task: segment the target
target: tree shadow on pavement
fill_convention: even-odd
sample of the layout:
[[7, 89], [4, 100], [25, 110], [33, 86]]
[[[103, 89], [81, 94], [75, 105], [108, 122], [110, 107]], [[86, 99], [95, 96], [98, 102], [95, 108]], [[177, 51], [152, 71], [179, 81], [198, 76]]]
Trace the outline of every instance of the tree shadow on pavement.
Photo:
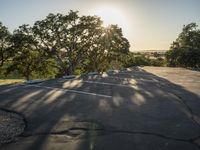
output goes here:
[[[199, 95], [191, 92], [179, 85], [173, 83], [168, 80], [155, 75], [144, 70], [137, 70], [135, 68], [115, 73], [111, 73], [104, 77], [97, 76], [80, 78], [81, 82], [73, 85], [74, 80], [62, 80], [58, 79], [47, 81], [39, 85], [39, 87], [22, 85], [16, 86], [0, 86], [0, 107], [3, 108], [16, 111], [23, 114], [26, 118], [27, 122], [27, 127], [23, 135], [11, 143], [0, 146], [3, 149], [26, 149], [30, 150], [41, 149], [74, 149], [78, 150], [87, 149], [142, 149], [198, 149], [197, 141], [200, 134], [200, 99]], [[65, 88], [75, 90], [112, 96], [111, 98], [107, 97], [76, 93], [77, 92], [68, 92], [64, 90]], [[111, 84], [94, 84], [83, 82], [89, 80], [107, 83], [109, 80]], [[51, 89], [42, 87], [52, 87]], [[119, 85], [110, 85], [114, 83]], [[127, 86], [119, 86], [123, 84]]]

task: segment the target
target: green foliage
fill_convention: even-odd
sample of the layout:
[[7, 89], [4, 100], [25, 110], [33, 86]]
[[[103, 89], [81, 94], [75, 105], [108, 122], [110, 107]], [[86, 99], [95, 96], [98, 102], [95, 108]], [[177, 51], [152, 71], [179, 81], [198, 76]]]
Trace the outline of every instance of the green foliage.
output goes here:
[[[101, 72], [110, 69], [119, 69], [123, 67], [127, 67], [144, 65], [163, 66], [166, 64], [165, 60], [156, 52], [153, 54], [154, 58], [138, 53], [137, 54], [129, 52], [130, 45], [127, 39], [123, 36], [122, 29], [115, 25], [111, 25], [107, 27], [102, 26], [103, 21], [98, 16], [79, 16], [77, 11], [71, 11], [66, 14], [49, 14], [44, 20], [36, 21], [32, 27], [28, 25], [23, 25], [13, 32], [13, 34], [9, 33], [8, 29], [0, 23], [0, 77], [5, 78], [4, 73], [11, 77], [12, 76], [29, 79], [38, 78], [49, 78], [58, 77], [64, 75], [86, 73], [92, 71], [96, 71]], [[175, 42], [172, 43], [170, 50], [165, 53], [166, 61], [169, 66], [194, 67], [200, 68], [200, 31], [195, 23], [192, 23], [183, 27], [183, 31], [179, 35]]]
[[6, 74], [10, 74], [11, 72], [16, 71], [19, 73], [28, 80], [37, 74], [36, 76], [39, 75], [49, 76], [51, 71], [51, 69], [50, 69], [53, 64], [51, 59], [50, 58], [46, 58], [40, 53], [40, 49], [37, 49], [37, 42], [34, 38], [31, 29], [28, 25], [21, 25], [18, 30], [15, 30], [11, 38], [12, 46], [9, 48], [12, 49], [12, 54], [11, 54], [9, 59], [9, 63], [6, 68]]
[[124, 62], [124, 66], [123, 67], [139, 66], [143, 65], [148, 66], [146, 65], [150, 65], [150, 61], [149, 58], [145, 57], [145, 55], [140, 54], [138, 55], [137, 53], [137, 55], [133, 53], [130, 52], [126, 57], [127, 58], [123, 60], [126, 60]]
[[166, 56], [167, 62], [169, 66], [191, 67], [198, 68], [200, 67], [200, 30], [196, 28], [198, 27], [196, 23], [192, 23], [185, 26], [184, 26], [182, 31], [179, 35], [175, 42], [172, 43], [170, 50], [166, 52]]
[[123, 67], [127, 68], [125, 67], [140, 66], [165, 66], [166, 63], [164, 58], [162, 58], [158, 56], [155, 58], [150, 59], [148, 55], [142, 54], [138, 52], [139, 53], [134, 53], [128, 52], [130, 53], [123, 58], [125, 58], [123, 63]]
[[0, 67], [1, 67], [3, 66], [5, 61], [9, 58], [9, 52], [10, 40], [9, 42], [11, 35], [6, 27], [0, 22]]
[[[5, 41], [2, 43], [8, 42], [3, 50], [1, 50], [1, 57], [5, 58], [4, 50], [9, 50], [9, 57], [6, 58], [6, 65], [2, 65], [4, 69], [4, 73], [9, 74], [16, 72], [28, 80], [31, 78], [47, 78], [64, 75], [85, 73], [91, 71], [97, 71], [99, 72], [104, 71], [112, 67], [120, 67], [122, 64], [123, 56], [127, 54], [130, 46], [128, 40], [122, 35], [122, 29], [115, 25], [111, 25], [106, 28], [102, 26], [102, 20], [96, 16], [79, 16], [77, 11], [71, 11], [67, 14], [49, 14], [45, 19], [35, 22], [33, 26], [25, 25], [20, 26], [8, 39], [5, 35], [2, 39]], [[7, 29], [0, 24], [3, 32], [7, 33]]]
[[151, 59], [150, 62], [151, 66], [159, 66], [157, 67], [161, 66], [165, 66], [166, 64], [166, 63], [165, 59], [164, 59], [160, 57], [159, 57], [155, 59]]
[[[81, 71], [85, 72], [94, 71], [104, 71], [109, 68], [110, 62], [114, 59], [120, 61], [120, 55], [129, 51], [129, 45], [128, 40], [123, 37], [122, 30], [116, 25], [112, 25], [106, 28], [102, 26], [102, 21], [99, 17], [95, 16], [83, 16], [79, 17], [78, 12], [70, 11], [67, 15], [57, 14], [51, 14], [47, 16], [44, 20], [36, 22], [33, 27], [33, 31], [36, 38], [38, 42], [40, 49], [44, 49], [49, 57], [54, 58], [60, 71], [60, 75], [67, 74], [67, 75], [76, 73]], [[76, 71], [77, 68], [80, 71]]]

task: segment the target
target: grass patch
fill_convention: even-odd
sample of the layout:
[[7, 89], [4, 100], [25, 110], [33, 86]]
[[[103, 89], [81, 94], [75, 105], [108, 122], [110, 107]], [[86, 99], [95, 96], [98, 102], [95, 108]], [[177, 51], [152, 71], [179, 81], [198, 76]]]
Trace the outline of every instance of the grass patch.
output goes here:
[[21, 79], [0, 79], [0, 85], [10, 84], [14, 84], [21, 83], [25, 82], [27, 80]]

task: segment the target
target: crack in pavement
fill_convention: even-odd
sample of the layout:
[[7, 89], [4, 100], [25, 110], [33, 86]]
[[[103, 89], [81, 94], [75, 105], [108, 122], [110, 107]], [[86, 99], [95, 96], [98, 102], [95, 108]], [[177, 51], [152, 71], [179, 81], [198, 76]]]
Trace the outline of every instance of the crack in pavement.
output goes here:
[[200, 126], [199, 122], [195, 119], [193, 110], [192, 109], [183, 98], [179, 95], [175, 93], [170, 90], [167, 90], [164, 85], [160, 83], [161, 81], [161, 79], [159, 83], [158, 81], [158, 86], [168, 93], [168, 94], [173, 95], [179, 99], [179, 101], [178, 102], [184, 106], [188, 112], [190, 116], [190, 119], [196, 124], [200, 127]]
[[[184, 106], [187, 111], [189, 114], [190, 119], [196, 124], [200, 127], [200, 123], [195, 119], [193, 110], [192, 109], [183, 98], [179, 95], [170, 90], [169, 90], [166, 88], [165, 87], [162, 83], [161, 85], [162, 80], [159, 80], [158, 84], [157, 84], [158, 86], [169, 94], [174, 96], [178, 99], [177, 101]], [[196, 142], [199, 140], [200, 140], [200, 135], [198, 136], [185, 141], [186, 143], [186, 141], [191, 143], [198, 147], [200, 150], [200, 142]]]
[[[45, 132], [29, 134], [24, 134], [20, 136], [26, 138], [31, 136], [35, 136], [52, 135], [60, 135], [69, 134], [70, 137], [70, 133], [70, 132], [77, 131], [82, 131], [87, 133], [88, 132], [96, 132], [95, 136], [105, 135], [110, 134], [119, 133], [123, 134], [140, 135], [149, 135], [158, 137], [163, 139], [176, 141], [189, 143], [195, 146], [199, 149], [200, 149], [200, 146], [196, 141], [200, 139], [200, 136], [194, 137], [195, 138], [185, 139], [172, 137], [157, 133], [150, 132], [138, 131], [121, 130], [115, 129], [114, 130], [110, 129], [104, 129], [102, 128], [94, 129], [82, 127], [71, 127], [73, 128], [69, 128], [69, 129], [56, 132]], [[86, 137], [84, 136], [80, 136], [76, 137], [77, 135], [81, 135], [79, 134], [78, 134], [73, 137], [73, 135], [72, 138], [78, 139]], [[92, 136], [91, 134], [90, 136]]]
[[194, 122], [200, 127], [200, 126], [199, 122], [195, 119], [193, 109], [192, 111], [192, 107], [191, 109], [190, 107], [184, 99], [181, 99], [183, 98], [175, 93], [171, 92], [171, 93], [179, 99], [181, 103], [185, 106], [188, 111], [190, 115], [191, 120]]

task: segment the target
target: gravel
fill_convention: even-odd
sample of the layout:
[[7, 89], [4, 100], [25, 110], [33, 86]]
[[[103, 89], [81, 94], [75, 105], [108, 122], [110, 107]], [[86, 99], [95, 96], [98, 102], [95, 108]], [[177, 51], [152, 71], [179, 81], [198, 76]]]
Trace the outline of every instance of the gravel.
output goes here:
[[24, 118], [18, 114], [16, 114], [16, 113], [3, 110], [0, 109], [0, 144], [6, 143], [10, 142], [14, 140], [16, 136], [20, 135], [24, 130], [25, 126]]

